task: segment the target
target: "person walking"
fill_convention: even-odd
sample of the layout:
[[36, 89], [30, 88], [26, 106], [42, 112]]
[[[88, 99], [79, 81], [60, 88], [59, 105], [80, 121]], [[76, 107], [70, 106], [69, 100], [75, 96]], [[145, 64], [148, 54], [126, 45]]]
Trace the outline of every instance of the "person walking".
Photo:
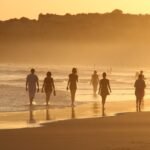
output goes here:
[[42, 88], [42, 92], [46, 91], [45, 92], [46, 96], [46, 105], [48, 106], [49, 105], [50, 97], [53, 91], [54, 95], [56, 95], [54, 81], [52, 77], [52, 76], [51, 72], [47, 72], [46, 76], [44, 80]]
[[[29, 96], [30, 106], [32, 106], [33, 100], [35, 96], [36, 91], [39, 92], [39, 81], [38, 77], [35, 73], [35, 69], [31, 69], [31, 73], [27, 76], [26, 81], [26, 91], [30, 92], [29, 93]], [[37, 91], [36, 89], [37, 86]]]
[[105, 108], [105, 104], [107, 96], [108, 95], [110, 94], [111, 90], [110, 84], [108, 79], [106, 79], [107, 74], [104, 72], [102, 75], [103, 79], [100, 80], [99, 85], [99, 94], [101, 95], [102, 99], [102, 109], [104, 112]]
[[137, 80], [136, 80], [134, 85], [135, 89], [136, 103], [136, 108], [137, 112], [140, 112], [141, 110], [141, 105], [144, 98], [146, 85], [142, 74], [140, 74]]
[[71, 75], [70, 73], [69, 76], [67, 87], [67, 90], [70, 89], [71, 97], [71, 105], [74, 106], [75, 98], [75, 96], [77, 88], [78, 77], [77, 73], [77, 69], [75, 68], [73, 68], [72, 71]]

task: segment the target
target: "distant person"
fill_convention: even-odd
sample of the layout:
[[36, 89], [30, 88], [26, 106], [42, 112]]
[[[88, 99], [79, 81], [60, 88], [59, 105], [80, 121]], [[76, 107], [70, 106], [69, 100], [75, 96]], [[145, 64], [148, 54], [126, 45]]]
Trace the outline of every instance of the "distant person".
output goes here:
[[55, 97], [55, 94], [56, 96], [54, 81], [52, 77], [50, 76], [52, 76], [51, 72], [47, 72], [47, 77], [45, 77], [42, 88], [42, 92], [46, 91], [45, 92], [46, 96], [46, 105], [48, 106], [50, 99], [50, 97], [53, 91]]
[[29, 93], [30, 106], [32, 106], [33, 100], [35, 96], [36, 90], [36, 85], [37, 87], [37, 92], [39, 92], [39, 81], [37, 75], [35, 75], [35, 69], [31, 69], [31, 73], [27, 76], [26, 81], [26, 91], [30, 92]]
[[[145, 78], [143, 70], [141, 70], [139, 75], [141, 75], [144, 81], [145, 80], [147, 79]], [[144, 109], [144, 99], [142, 99], [141, 105]]]
[[108, 79], [106, 79], [106, 75], [107, 76], [105, 72], [102, 74], [103, 79], [100, 80], [99, 85], [99, 94], [101, 95], [102, 99], [102, 109], [104, 112], [105, 108], [105, 104], [107, 96], [108, 95], [110, 94], [111, 90], [110, 84]]
[[69, 78], [67, 86], [67, 90], [70, 89], [71, 94], [71, 98], [72, 106], [74, 106], [75, 98], [75, 96], [77, 88], [78, 77], [77, 73], [77, 69], [75, 67], [74, 69], [73, 67], [72, 72], [73, 73], [69, 74]]
[[135, 89], [136, 101], [136, 108], [137, 112], [141, 111], [141, 104], [143, 100], [145, 93], [145, 91], [146, 85], [144, 80], [142, 74], [140, 74], [138, 79], [136, 80], [134, 85]]
[[91, 78], [91, 83], [93, 87], [93, 94], [96, 95], [98, 85], [99, 81], [99, 78], [97, 74], [97, 71], [95, 70]]
[[107, 69], [107, 73], [111, 74], [112, 72], [112, 68], [111, 67]]
[[144, 81], [145, 79], [144, 73], [141, 69], [140, 74], [142, 77]]

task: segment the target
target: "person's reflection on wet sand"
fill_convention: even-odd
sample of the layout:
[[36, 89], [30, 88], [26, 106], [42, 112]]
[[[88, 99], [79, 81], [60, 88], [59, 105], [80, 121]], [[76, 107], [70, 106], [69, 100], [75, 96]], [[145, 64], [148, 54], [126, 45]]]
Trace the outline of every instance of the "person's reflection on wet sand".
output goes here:
[[95, 115], [98, 115], [99, 113], [99, 105], [96, 101], [93, 105], [93, 111]]
[[29, 110], [29, 123], [31, 124], [36, 123], [36, 120], [34, 118], [34, 111], [33, 107], [30, 107]]
[[46, 107], [46, 120], [51, 120], [50, 114], [49, 107]]
[[104, 117], [106, 116], [105, 109], [102, 109], [102, 112], [100, 114], [100, 108], [99, 103], [95, 102], [93, 105], [93, 111], [94, 115], [98, 116], [96, 115]]
[[71, 118], [74, 119], [76, 118], [75, 109], [73, 105], [71, 108]]
[[102, 110], [102, 117], [105, 117], [106, 115], [104, 107]]

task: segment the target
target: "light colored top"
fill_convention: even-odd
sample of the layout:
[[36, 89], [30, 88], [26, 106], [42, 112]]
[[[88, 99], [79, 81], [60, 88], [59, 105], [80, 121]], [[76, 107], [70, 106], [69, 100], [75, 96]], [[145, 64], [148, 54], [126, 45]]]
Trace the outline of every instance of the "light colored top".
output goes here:
[[33, 74], [29, 74], [27, 77], [26, 81], [27, 81], [28, 86], [29, 90], [32, 89], [36, 89], [36, 83], [38, 82], [38, 78], [37, 75]]

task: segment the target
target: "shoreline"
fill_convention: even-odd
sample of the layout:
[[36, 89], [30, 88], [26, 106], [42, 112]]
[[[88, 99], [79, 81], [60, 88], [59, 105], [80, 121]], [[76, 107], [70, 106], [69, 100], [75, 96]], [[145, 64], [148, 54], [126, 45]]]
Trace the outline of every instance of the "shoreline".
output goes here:
[[[18, 129], [39, 127], [44, 124], [47, 124], [55, 122], [71, 120], [78, 119], [96, 118], [115, 116], [118, 114], [126, 113], [135, 112], [135, 102], [133, 101], [129, 101], [111, 102], [107, 102], [106, 104], [106, 108], [105, 112], [102, 111], [100, 102], [96, 101], [98, 102], [92, 102], [85, 104], [81, 104], [74, 107], [69, 107], [67, 106], [63, 108], [56, 108], [53, 106], [42, 106], [46, 108], [44, 108], [39, 110], [37, 110], [34, 106], [29, 109], [29, 111], [13, 112], [0, 112], [0, 130], [9, 129]], [[143, 111], [143, 112], [148, 111], [150, 111], [150, 100], [145, 100], [145, 107]]]
[[6, 130], [0, 130], [0, 141], [1, 149], [6, 150], [10, 150], [14, 149], [15, 150], [21, 147], [22, 150], [26, 150], [27, 148], [33, 150], [39, 150], [43, 149], [45, 150], [49, 149], [60, 150], [60, 149], [71, 150], [113, 150], [149, 150], [150, 142], [149, 144], [150, 136], [150, 122], [149, 115], [150, 117], [150, 112], [144, 112], [140, 113], [132, 112], [119, 113], [112, 117], [103, 117], [79, 119], [72, 119], [63, 121], [59, 121], [50, 123], [45, 123], [41, 124], [41, 126], [33, 128], [11, 129], [13, 130], [4, 129]]

